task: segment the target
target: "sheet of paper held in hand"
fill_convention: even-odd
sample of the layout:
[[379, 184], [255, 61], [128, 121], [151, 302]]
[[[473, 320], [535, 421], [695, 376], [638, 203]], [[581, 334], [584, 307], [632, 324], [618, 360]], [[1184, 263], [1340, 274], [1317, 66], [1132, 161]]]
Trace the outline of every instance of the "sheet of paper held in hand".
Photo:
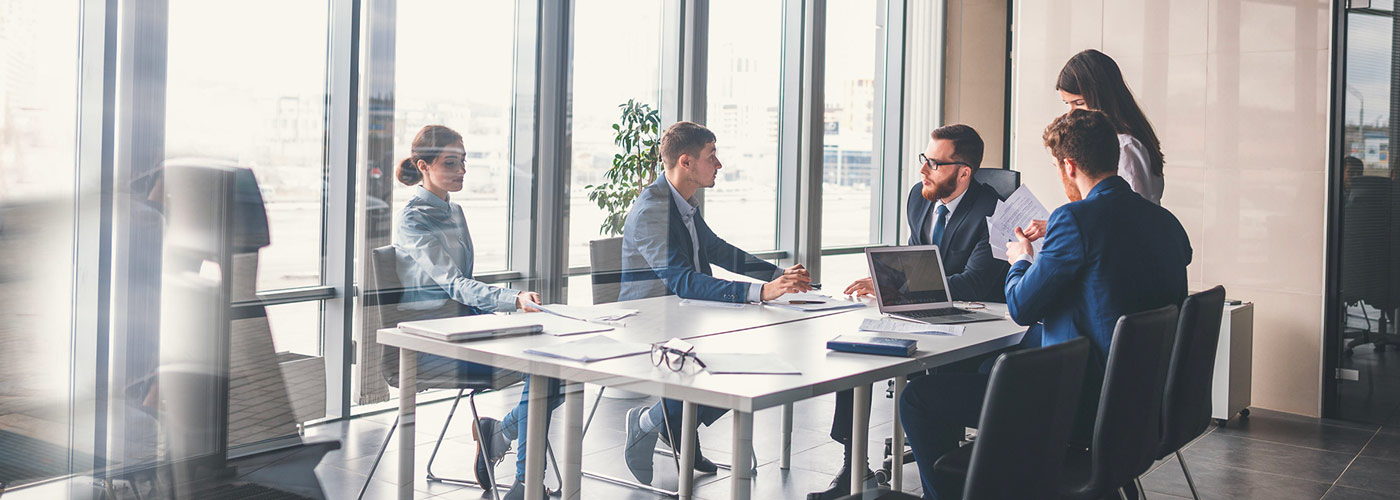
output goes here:
[[875, 319], [864, 319], [859, 329], [868, 332], [924, 334], [942, 334], [960, 336], [965, 332], [965, 325], [936, 325], [906, 321], [886, 317]]
[[838, 310], [865, 307], [865, 303], [846, 299], [842, 299], [815, 293], [806, 292], [802, 293], [787, 293], [773, 300], [764, 302], [766, 305], [808, 312]]
[[[998, 201], [993, 215], [987, 218], [989, 239], [993, 256], [1000, 260], [1007, 260], [1005, 253], [1006, 243], [1015, 240], [1015, 229], [1019, 227], [1024, 229], [1030, 226], [1033, 220], [1047, 220], [1050, 214], [1034, 195], [1026, 185], [1022, 185], [1009, 197], [1004, 201]], [[1044, 237], [1033, 242], [1034, 251], [1039, 254]]]
[[697, 353], [696, 356], [706, 364], [706, 371], [712, 374], [764, 374], [798, 375], [802, 373], [784, 360], [776, 358], [773, 354], [765, 353]]

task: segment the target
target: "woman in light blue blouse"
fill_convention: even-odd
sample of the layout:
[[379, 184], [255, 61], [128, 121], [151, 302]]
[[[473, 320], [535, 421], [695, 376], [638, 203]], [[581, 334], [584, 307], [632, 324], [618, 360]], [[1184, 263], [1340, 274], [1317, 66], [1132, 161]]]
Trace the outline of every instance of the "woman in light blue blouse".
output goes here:
[[[474, 249], [462, 207], [450, 201], [450, 194], [462, 190], [466, 171], [463, 161], [465, 150], [462, 135], [440, 124], [422, 128], [413, 140], [411, 157], [400, 162], [395, 177], [406, 185], [416, 185], [415, 192], [396, 219], [395, 245], [399, 253], [398, 275], [406, 291], [401, 308], [417, 310], [438, 310], [452, 300], [465, 307], [467, 314], [520, 311], [536, 312], [540, 299], [537, 293], [490, 285], [473, 279]], [[528, 379], [520, 403], [500, 421], [482, 417], [484, 450], [479, 450], [476, 463], [478, 481], [489, 489], [490, 479], [484, 468], [499, 461], [509, 446], [509, 441], [518, 439], [516, 482], [504, 498], [510, 500], [523, 497], [526, 440], [525, 432], [529, 386]], [[497, 370], [486, 366], [463, 362], [459, 372], [471, 374], [491, 374]], [[551, 380], [549, 406], [551, 411], [563, 402], [558, 380]]]

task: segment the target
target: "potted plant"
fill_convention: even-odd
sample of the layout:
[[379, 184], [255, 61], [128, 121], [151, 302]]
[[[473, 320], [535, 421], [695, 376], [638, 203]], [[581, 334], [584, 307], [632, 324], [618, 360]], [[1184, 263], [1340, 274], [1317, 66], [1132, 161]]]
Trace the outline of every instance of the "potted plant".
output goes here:
[[605, 182], [586, 186], [588, 198], [607, 214], [600, 227], [602, 234], [619, 237], [623, 232], [627, 212], [642, 189], [654, 181], [662, 168], [659, 150], [660, 136], [660, 113], [646, 104], [630, 99], [627, 103], [619, 105], [621, 112], [620, 123], [611, 125], [615, 132], [614, 143], [623, 149], [614, 156], [611, 168], [604, 174]]

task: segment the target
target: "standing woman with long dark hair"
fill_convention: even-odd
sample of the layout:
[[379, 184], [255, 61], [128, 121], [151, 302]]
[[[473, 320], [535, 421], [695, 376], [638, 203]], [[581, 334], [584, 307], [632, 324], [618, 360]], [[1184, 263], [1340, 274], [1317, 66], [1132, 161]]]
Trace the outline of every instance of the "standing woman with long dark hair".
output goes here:
[[1164, 190], [1163, 157], [1159, 141], [1149, 121], [1141, 110], [1123, 79], [1119, 66], [1109, 56], [1090, 48], [1071, 57], [1058, 76], [1056, 87], [1063, 101], [1073, 109], [1101, 110], [1110, 118], [1117, 130], [1120, 148], [1118, 174], [1128, 181], [1134, 191], [1146, 199], [1159, 205]]

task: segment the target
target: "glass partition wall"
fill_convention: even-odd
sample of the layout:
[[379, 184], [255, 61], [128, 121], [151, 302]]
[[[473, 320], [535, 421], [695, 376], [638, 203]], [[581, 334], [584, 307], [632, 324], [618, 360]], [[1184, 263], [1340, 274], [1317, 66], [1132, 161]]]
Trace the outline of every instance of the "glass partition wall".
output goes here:
[[[64, 478], [89, 478], [78, 489], [134, 480], [138, 492], [155, 487], [140, 473], [152, 464], [195, 463], [293, 444], [306, 426], [386, 409], [396, 394], [386, 383], [374, 331], [394, 321], [382, 311], [380, 252], [404, 235], [397, 217], [421, 191], [395, 177], [420, 128], [442, 124], [461, 134], [462, 189], [449, 193], [470, 233], [473, 277], [485, 283], [541, 292], [547, 302], [592, 303], [589, 242], [615, 236], [601, 226], [608, 214], [587, 197], [621, 152], [612, 128], [628, 100], [656, 109], [663, 128], [684, 118], [714, 129], [726, 169], [700, 207], [713, 227], [733, 244], [783, 265], [896, 242], [889, 200], [899, 199], [901, 146], [882, 131], [899, 123], [902, 86], [903, 3], [782, 0], [549, 1], [339, 0], [291, 4], [261, 1], [224, 5], [158, 1], [117, 9], [116, 2], [45, 2], [18, 0], [0, 6], [0, 34], [9, 54], [0, 63], [0, 284], [11, 320], [0, 332], [0, 479], [11, 490]], [[851, 254], [837, 263], [853, 275], [865, 265]], [[823, 210], [804, 215], [802, 207], [827, 195]], [[824, 74], [821, 92], [801, 85]], [[38, 451], [15, 457], [16, 444]]]

